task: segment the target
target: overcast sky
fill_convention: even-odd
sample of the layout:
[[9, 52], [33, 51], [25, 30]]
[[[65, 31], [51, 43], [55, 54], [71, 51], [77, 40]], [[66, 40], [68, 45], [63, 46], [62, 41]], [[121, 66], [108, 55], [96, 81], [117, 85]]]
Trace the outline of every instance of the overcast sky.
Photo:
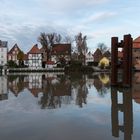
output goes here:
[[34, 44], [38, 43], [37, 39], [41, 32], [55, 32], [64, 34], [68, 34], [73, 36], [81, 32], [88, 37], [87, 44], [90, 50], [95, 50], [97, 44], [103, 42], [110, 48], [110, 40], [112, 36], [118, 36], [121, 40], [124, 34], [131, 34], [133, 38], [135, 38], [140, 35], [140, 20], [139, 16], [140, 12], [140, 0], [0, 0], [0, 40], [8, 41], [9, 50], [16, 42], [24, 52], [27, 52]]

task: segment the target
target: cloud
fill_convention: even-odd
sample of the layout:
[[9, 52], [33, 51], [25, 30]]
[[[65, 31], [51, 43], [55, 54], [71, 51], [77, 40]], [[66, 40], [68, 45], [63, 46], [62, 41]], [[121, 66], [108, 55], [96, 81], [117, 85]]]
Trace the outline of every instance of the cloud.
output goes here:
[[58, 26], [58, 25], [52, 22], [47, 22], [49, 23], [43, 24], [43, 23], [38, 25], [38, 24], [29, 23], [25, 24], [20, 24], [22, 25], [17, 24], [13, 24], [10, 26], [9, 26], [6, 24], [1, 24], [0, 22], [0, 33], [1, 31], [0, 38], [2, 40], [8, 40], [9, 48], [10, 48], [16, 43], [20, 46], [23, 51], [27, 52], [34, 44], [39, 43], [37, 40], [41, 32], [45, 32], [47, 33], [52, 32], [56, 32], [62, 34], [67, 34], [63, 28], [62, 26]]
[[90, 16], [85, 19], [84, 18], [84, 23], [92, 23], [92, 24], [96, 22], [103, 22], [109, 19], [113, 19], [111, 18], [116, 17], [117, 13], [115, 12], [108, 12], [104, 11], [106, 12], [98, 12]]
[[84, 10], [82, 9], [87, 9], [87, 6], [89, 9], [89, 7], [93, 8], [95, 6], [106, 3], [107, 2], [111, 0], [87, 0], [89, 1], [85, 0], [38, 0], [41, 6], [46, 7], [46, 9], [49, 9], [49, 11], [59, 12], [65, 14], [69, 13], [70, 11], [71, 15], [74, 11], [75, 15], [77, 12]]

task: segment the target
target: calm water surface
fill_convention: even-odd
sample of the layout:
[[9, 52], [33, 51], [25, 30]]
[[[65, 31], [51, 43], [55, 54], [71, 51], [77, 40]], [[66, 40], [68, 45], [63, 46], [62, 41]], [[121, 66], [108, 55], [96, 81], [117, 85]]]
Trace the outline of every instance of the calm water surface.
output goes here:
[[116, 89], [110, 87], [110, 79], [108, 74], [104, 74], [94, 73], [91, 75], [81, 75], [77, 74], [71, 75], [55, 74], [51, 73], [47, 74], [35, 73], [33, 74], [0, 76], [0, 140], [104, 140], [140, 140], [140, 121], [140, 73], [135, 73], [133, 77], [133, 89]]

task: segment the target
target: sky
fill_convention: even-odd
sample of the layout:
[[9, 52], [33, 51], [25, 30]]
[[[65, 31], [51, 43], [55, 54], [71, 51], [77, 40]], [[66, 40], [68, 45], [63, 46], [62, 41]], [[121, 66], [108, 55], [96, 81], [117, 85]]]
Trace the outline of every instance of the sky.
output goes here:
[[41, 32], [50, 33], [54, 32], [59, 33], [63, 35], [68, 35], [73, 37], [81, 31], [83, 35], [87, 35], [87, 45], [90, 51], [94, 51], [97, 47], [97, 43], [103, 43], [110, 47], [111, 45], [111, 37], [118, 36], [120, 40], [123, 39], [123, 34], [131, 34], [133, 39], [137, 38], [140, 34], [140, 20], [139, 16], [140, 10], [140, 0], [0, 0], [0, 40], [4, 41], [8, 41], [8, 48], [11, 49], [16, 42], [24, 52], [28, 52], [34, 44], [38, 43], [39, 46], [41, 46], [37, 39]]

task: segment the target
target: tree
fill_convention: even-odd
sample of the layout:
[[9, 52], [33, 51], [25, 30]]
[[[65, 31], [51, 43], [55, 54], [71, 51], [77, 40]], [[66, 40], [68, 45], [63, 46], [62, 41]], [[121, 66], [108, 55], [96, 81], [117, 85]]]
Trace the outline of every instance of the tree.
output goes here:
[[75, 36], [76, 45], [77, 47], [78, 53], [85, 53], [83, 52], [87, 51], [87, 46], [86, 42], [87, 36], [83, 36], [81, 32], [79, 33], [77, 33], [79, 34]]
[[61, 40], [62, 40], [62, 36], [59, 34], [55, 34], [55, 42], [59, 44], [60, 44]]
[[7, 63], [8, 67], [11, 68], [17, 68], [18, 67], [16, 63], [12, 60], [9, 60]]
[[60, 43], [62, 38], [60, 34], [54, 33], [40, 33], [40, 37], [39, 35], [38, 40], [41, 44], [44, 49], [47, 56], [47, 61], [50, 60], [51, 56], [51, 52], [52, 48], [55, 43]]
[[[79, 34], [75, 36], [75, 38], [77, 49], [79, 54], [83, 54], [85, 56], [86, 53], [88, 49], [86, 41], [87, 40], [87, 36], [83, 36], [81, 32]], [[85, 59], [84, 62], [85, 64]]]
[[98, 43], [97, 48], [99, 48], [103, 55], [108, 49], [108, 47], [103, 43]]
[[19, 51], [18, 55], [17, 53], [17, 58], [19, 62], [19, 66], [23, 66], [24, 64], [23, 60], [24, 62], [24, 55], [23, 51]]
[[64, 41], [65, 43], [69, 43], [70, 44], [75, 40], [73, 39], [72, 38], [72, 37], [68, 35], [66, 37], [65, 35]]

